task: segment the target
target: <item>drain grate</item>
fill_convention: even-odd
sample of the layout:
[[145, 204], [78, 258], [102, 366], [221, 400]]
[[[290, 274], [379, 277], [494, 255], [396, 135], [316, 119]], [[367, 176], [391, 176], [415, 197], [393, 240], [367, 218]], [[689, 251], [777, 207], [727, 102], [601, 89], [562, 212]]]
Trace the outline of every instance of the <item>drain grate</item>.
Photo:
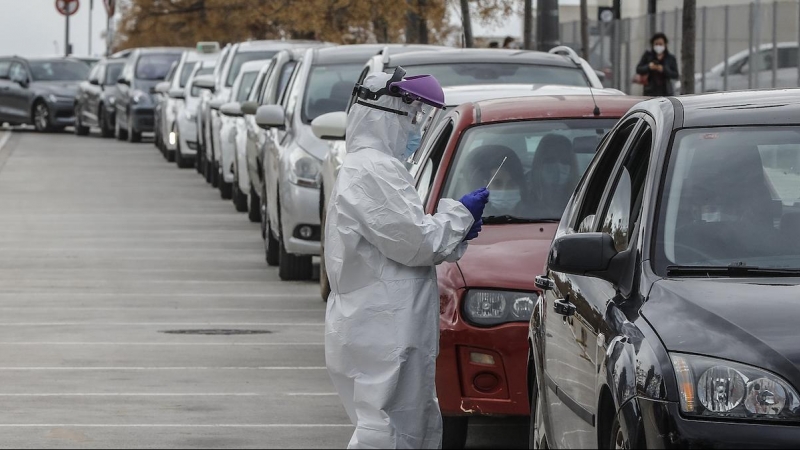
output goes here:
[[173, 330], [161, 331], [161, 333], [169, 334], [192, 335], [244, 335], [267, 334], [271, 334], [273, 331], [265, 330], [230, 329], [189, 329], [185, 330]]

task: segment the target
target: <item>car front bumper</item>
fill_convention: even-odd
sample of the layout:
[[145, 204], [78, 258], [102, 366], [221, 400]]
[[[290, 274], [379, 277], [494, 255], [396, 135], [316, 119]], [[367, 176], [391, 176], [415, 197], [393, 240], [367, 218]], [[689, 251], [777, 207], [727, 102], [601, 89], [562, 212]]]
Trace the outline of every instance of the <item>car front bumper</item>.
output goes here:
[[[786, 448], [797, 448], [800, 443], [800, 424], [786, 425], [771, 423], [763, 423], [699, 419], [688, 419], [680, 415], [678, 403], [659, 401], [637, 398], [626, 403], [620, 412], [620, 421], [626, 428], [633, 445], [646, 443], [646, 448]], [[641, 431], [645, 436], [640, 436]]]
[[178, 149], [183, 156], [196, 156], [198, 149], [198, 140], [197, 125], [194, 119], [190, 120], [180, 116], [177, 122], [178, 138], [179, 144]]
[[[287, 253], [302, 255], [320, 255], [320, 220], [318, 212], [319, 206], [319, 189], [300, 186], [287, 182], [282, 182], [280, 186], [280, 212], [282, 237]], [[308, 226], [315, 230], [314, 234], [311, 239], [303, 239], [297, 236], [296, 230], [303, 226]]]
[[133, 105], [130, 110], [131, 118], [128, 120], [131, 120], [134, 130], [138, 132], [150, 132], [154, 131], [155, 121], [155, 112], [152, 106]]
[[62, 127], [74, 125], [75, 121], [75, 116], [74, 101], [59, 101], [55, 102], [49, 101], [48, 105], [50, 112], [50, 124], [56, 127]]

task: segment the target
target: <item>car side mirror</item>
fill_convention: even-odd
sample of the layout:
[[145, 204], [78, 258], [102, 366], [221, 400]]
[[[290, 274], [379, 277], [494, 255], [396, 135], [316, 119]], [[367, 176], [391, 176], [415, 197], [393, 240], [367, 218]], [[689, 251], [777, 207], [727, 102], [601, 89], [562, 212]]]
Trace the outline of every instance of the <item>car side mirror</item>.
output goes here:
[[277, 105], [265, 105], [258, 108], [256, 114], [256, 122], [258, 126], [264, 129], [274, 128], [285, 129], [285, 113], [282, 106]]
[[99, 80], [95, 78], [96, 79], [90, 79], [89, 82], [91, 85], [100, 86], [100, 84]]
[[241, 110], [244, 115], [255, 115], [259, 106], [257, 102], [251, 101], [246, 101], [241, 104]]
[[313, 120], [311, 124], [313, 134], [318, 138], [326, 140], [342, 140], [345, 138], [347, 117], [347, 113], [343, 111], [337, 111], [324, 114]]
[[209, 102], [209, 108], [213, 110], [219, 110], [225, 103], [225, 101], [220, 99], [215, 99]]
[[164, 94], [166, 95], [169, 91], [171, 86], [171, 82], [160, 82], [155, 86], [153, 90], [155, 93]]
[[168, 95], [170, 98], [177, 99], [185, 99], [185, 92], [183, 89], [178, 88], [169, 90]]
[[121, 84], [129, 86], [131, 85], [131, 82], [128, 80], [124, 78], [120, 78], [117, 80], [118, 84]]
[[193, 88], [197, 88], [212, 91], [210, 92], [214, 93], [216, 88], [214, 80], [210, 78], [203, 78], [199, 77], [192, 82]]
[[630, 251], [617, 252], [613, 238], [610, 234], [597, 232], [591, 233], [575, 233], [562, 235], [556, 238], [552, 243], [548, 259], [548, 266], [550, 270], [569, 274], [594, 277], [602, 279], [617, 285], [624, 281], [624, 277], [629, 263]]
[[229, 102], [231, 103], [226, 103], [220, 107], [220, 112], [224, 115], [232, 117], [242, 117], [243, 115], [240, 104], [237, 102]]

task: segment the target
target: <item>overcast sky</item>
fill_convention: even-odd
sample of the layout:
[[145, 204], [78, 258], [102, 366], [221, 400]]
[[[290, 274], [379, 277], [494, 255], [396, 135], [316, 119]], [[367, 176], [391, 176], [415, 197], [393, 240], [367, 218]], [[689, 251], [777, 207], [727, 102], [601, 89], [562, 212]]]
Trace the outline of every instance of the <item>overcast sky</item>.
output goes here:
[[[39, 56], [60, 55], [64, 53], [65, 19], [55, 9], [55, 0], [0, 0], [0, 55], [19, 54], [29, 56]], [[90, 0], [80, 0], [80, 7], [78, 12], [70, 18], [70, 41], [75, 55], [88, 55], [89, 32], [88, 28], [90, 13], [89, 6]], [[105, 51], [105, 42], [101, 34], [106, 28], [106, 14], [102, 0], [94, 0], [92, 40], [92, 55], [102, 55]], [[501, 36], [507, 34], [521, 37], [521, 17], [508, 17], [503, 26], [496, 29], [487, 29], [477, 24], [473, 26], [475, 35]], [[457, 11], [451, 10], [451, 19], [456, 23], [460, 22]]]

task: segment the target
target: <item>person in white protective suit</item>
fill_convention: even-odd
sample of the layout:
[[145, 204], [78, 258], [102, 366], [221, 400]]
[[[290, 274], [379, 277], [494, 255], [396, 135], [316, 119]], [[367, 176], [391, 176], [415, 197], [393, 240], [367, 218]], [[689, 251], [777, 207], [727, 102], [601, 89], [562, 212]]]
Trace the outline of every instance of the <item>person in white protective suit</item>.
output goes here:
[[337, 178], [327, 212], [325, 261], [332, 291], [328, 301], [325, 336], [326, 366], [350, 419], [356, 427], [348, 448], [441, 448], [442, 420], [435, 388], [435, 369], [439, 346], [439, 298], [435, 264], [459, 259], [466, 249], [466, 241], [477, 236], [482, 224], [481, 216], [489, 194], [485, 188], [467, 195], [460, 201], [442, 198], [434, 215], [426, 214], [410, 174], [401, 162], [416, 150], [406, 146], [415, 136], [424, 103], [434, 107], [443, 107], [444, 96], [438, 83], [430, 76], [402, 78], [404, 71], [398, 69], [394, 76], [382, 73], [370, 75], [353, 92], [357, 100], [348, 114], [346, 136], [347, 152]]

